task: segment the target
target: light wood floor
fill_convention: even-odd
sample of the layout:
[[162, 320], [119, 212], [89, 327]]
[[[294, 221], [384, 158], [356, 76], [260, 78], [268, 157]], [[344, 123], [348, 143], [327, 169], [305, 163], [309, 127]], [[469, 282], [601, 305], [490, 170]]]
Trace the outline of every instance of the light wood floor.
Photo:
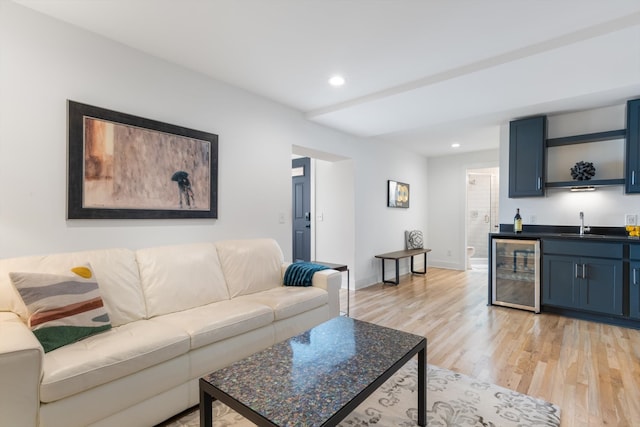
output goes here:
[[[353, 318], [395, 328], [427, 337], [427, 362], [555, 403], [561, 408], [561, 426], [640, 426], [640, 331], [543, 313], [537, 314], [515, 309], [487, 305], [488, 274], [483, 270], [456, 271], [430, 267], [426, 276], [408, 275], [401, 277], [400, 286], [377, 284], [351, 293], [350, 313]], [[341, 305], [346, 308], [346, 291], [342, 291]]]

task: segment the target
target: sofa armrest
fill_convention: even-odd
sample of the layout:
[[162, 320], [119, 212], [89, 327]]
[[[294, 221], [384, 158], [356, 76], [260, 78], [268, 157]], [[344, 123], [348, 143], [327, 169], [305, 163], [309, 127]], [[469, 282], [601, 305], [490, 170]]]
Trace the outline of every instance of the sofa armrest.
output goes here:
[[35, 336], [16, 314], [9, 312], [0, 312], [0, 410], [2, 425], [13, 426], [37, 426], [39, 415], [39, 391], [42, 374], [42, 369], [44, 352], [42, 347]]
[[312, 286], [321, 288], [327, 291], [329, 300], [329, 314], [330, 318], [336, 317], [340, 315], [340, 299], [339, 294], [342, 284], [342, 273], [336, 270], [328, 269], [326, 270], [322, 270], [315, 273], [312, 278]]
[[[339, 292], [342, 286], [342, 274], [338, 270], [326, 269], [314, 273], [312, 280], [312, 286], [326, 290], [328, 294], [329, 318], [340, 316], [340, 299]], [[281, 275], [283, 280], [287, 269], [291, 263], [283, 263], [281, 267]]]

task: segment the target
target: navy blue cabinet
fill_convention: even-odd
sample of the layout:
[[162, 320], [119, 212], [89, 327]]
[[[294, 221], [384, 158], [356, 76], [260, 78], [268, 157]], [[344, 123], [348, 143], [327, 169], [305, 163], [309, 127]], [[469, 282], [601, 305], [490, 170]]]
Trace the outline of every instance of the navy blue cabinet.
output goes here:
[[629, 317], [640, 321], [640, 245], [630, 245], [630, 258], [629, 265], [630, 269], [629, 282]]
[[629, 317], [640, 321], [640, 261], [630, 261], [630, 267], [631, 273], [629, 289]]
[[544, 196], [545, 164], [546, 116], [539, 116], [510, 122], [509, 169], [509, 198], [524, 197], [537, 197]]
[[623, 315], [623, 292], [624, 280], [623, 276], [622, 243], [596, 243], [554, 240], [544, 240], [543, 245], [544, 250], [543, 261], [543, 304], [564, 308], [621, 316]]
[[626, 193], [640, 193], [640, 99], [627, 101], [627, 126], [626, 145], [625, 168], [625, 189]]
[[543, 278], [542, 282], [543, 286], [542, 299], [543, 304], [569, 308], [577, 308], [579, 305], [578, 298], [579, 300], [578, 291], [579, 281], [575, 273], [575, 266], [576, 262], [575, 257], [571, 256], [555, 255], [543, 255]]

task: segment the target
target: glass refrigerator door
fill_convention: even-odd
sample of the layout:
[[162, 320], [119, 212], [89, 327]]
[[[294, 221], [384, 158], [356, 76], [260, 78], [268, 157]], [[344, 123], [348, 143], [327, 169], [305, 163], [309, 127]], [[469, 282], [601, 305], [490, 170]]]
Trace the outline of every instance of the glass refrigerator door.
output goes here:
[[538, 314], [540, 310], [539, 247], [539, 240], [493, 239], [492, 303], [494, 304], [534, 311]]

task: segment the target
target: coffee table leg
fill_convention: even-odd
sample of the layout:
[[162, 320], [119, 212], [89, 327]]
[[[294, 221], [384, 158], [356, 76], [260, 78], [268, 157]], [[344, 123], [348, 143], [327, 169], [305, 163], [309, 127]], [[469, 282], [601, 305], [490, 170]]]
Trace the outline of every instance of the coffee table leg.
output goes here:
[[426, 426], [426, 404], [427, 400], [426, 391], [427, 376], [426, 361], [426, 349], [424, 349], [419, 351], [418, 356], [418, 426]]
[[199, 405], [200, 419], [200, 427], [212, 427], [213, 423], [212, 416], [212, 404], [213, 400], [211, 396], [200, 387], [200, 401]]

